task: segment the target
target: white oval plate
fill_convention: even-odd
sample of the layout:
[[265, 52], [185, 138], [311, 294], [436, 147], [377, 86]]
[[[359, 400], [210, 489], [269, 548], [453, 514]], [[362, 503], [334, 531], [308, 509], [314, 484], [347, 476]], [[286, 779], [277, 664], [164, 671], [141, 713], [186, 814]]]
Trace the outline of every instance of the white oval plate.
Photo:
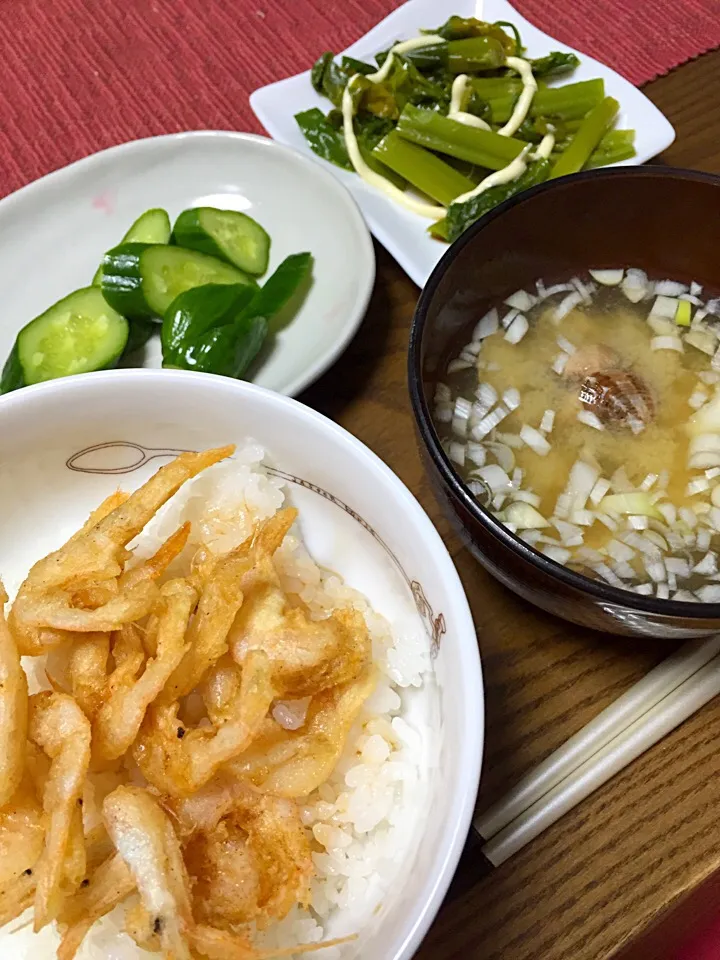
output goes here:
[[[506, 0], [485, 0], [483, 18], [488, 21], [512, 21], [518, 28], [531, 58], [540, 57], [553, 50], [575, 52], [582, 62], [572, 75], [572, 82], [599, 77], [604, 79], [606, 94], [617, 99], [621, 107], [617, 127], [636, 129], [636, 157], [622, 163], [632, 165], [643, 163], [669, 146], [675, 138], [675, 131], [669, 122], [648, 98], [612, 69], [550, 37], [525, 20]], [[429, 237], [426, 231], [429, 221], [404, 209], [365, 183], [356, 175], [321, 160], [354, 195], [372, 232], [403, 268], [415, 283], [422, 287], [448, 246]], [[309, 71], [257, 90], [250, 97], [250, 106], [271, 136], [308, 154], [312, 153], [294, 119], [295, 113], [317, 106], [327, 113], [328, 101], [318, 95], [311, 86]], [[343, 53], [366, 60], [398, 41], [416, 36], [421, 28], [434, 28], [452, 13], [467, 17], [475, 16], [475, 0], [454, 0], [449, 4], [440, 4], [435, 0], [408, 0]]]
[[[261, 355], [251, 375], [253, 382], [282, 394], [295, 395], [323, 373], [344, 350], [362, 321], [374, 282], [375, 264], [372, 241], [352, 196], [319, 162], [264, 137], [244, 133], [200, 131], [143, 139], [102, 151], [46, 176], [0, 201], [0, 284], [4, 296], [0, 318], [0, 364], [4, 362], [21, 327], [72, 290], [89, 284], [105, 251], [118, 243], [133, 222], [147, 208], [164, 207], [172, 220], [185, 208], [204, 205], [244, 211], [257, 219], [271, 235], [270, 265], [262, 283], [287, 255], [308, 250], [314, 255], [313, 282], [296, 315]], [[135, 364], [150, 367], [161, 366], [160, 340], [153, 338]]]

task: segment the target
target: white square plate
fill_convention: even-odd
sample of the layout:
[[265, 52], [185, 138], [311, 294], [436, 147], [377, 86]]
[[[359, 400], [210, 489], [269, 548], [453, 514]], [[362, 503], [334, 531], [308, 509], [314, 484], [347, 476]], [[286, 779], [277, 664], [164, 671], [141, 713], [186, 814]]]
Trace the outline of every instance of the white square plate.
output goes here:
[[[675, 132], [670, 123], [648, 98], [612, 69], [548, 36], [527, 21], [505, 0], [485, 0], [483, 17], [488, 21], [512, 21], [518, 28], [530, 57], [540, 57], [553, 50], [577, 52], [582, 62], [572, 75], [572, 82], [600, 77], [604, 80], [606, 93], [619, 101], [621, 108], [617, 124], [618, 128], [631, 128], [636, 130], [636, 157], [623, 163], [631, 165], [643, 163], [668, 147], [674, 140]], [[396, 205], [392, 201], [364, 183], [360, 177], [320, 160], [350, 189], [359, 205], [372, 232], [415, 282], [422, 288], [447, 246], [427, 236], [428, 221]], [[252, 109], [272, 137], [307, 153], [312, 153], [294, 119], [296, 113], [317, 105], [327, 112], [329, 103], [312, 89], [309, 71], [256, 90], [249, 99]], [[469, 17], [475, 14], [475, 0], [455, 0], [449, 5], [438, 4], [437, 0], [408, 0], [343, 53], [367, 60], [394, 43], [417, 35], [420, 29], [437, 27], [451, 13]]]

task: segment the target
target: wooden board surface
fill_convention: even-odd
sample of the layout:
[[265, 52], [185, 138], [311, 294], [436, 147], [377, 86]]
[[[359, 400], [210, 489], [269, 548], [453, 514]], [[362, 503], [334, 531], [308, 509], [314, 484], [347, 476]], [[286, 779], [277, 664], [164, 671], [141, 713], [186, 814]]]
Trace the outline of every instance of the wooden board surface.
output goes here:
[[[720, 866], [717, 784], [720, 773], [720, 703], [712, 703], [504, 866], [443, 907], [417, 960], [600, 960], [611, 956]], [[386, 253], [378, 248], [378, 282], [364, 326], [339, 364], [301, 398], [347, 428], [383, 458], [416, 495], [441, 532], [453, 556], [472, 606], [482, 653], [487, 699], [487, 744], [479, 804], [485, 807], [503, 793], [524, 771], [541, 760], [673, 649], [668, 643], [622, 639], [582, 631], [535, 610], [494, 582], [460, 546], [430, 491], [417, 451], [406, 385], [406, 356], [409, 328], [418, 291]], [[646, 92], [676, 126], [677, 141], [660, 160], [672, 164], [720, 173], [720, 50], [688, 64], [647, 86]]]

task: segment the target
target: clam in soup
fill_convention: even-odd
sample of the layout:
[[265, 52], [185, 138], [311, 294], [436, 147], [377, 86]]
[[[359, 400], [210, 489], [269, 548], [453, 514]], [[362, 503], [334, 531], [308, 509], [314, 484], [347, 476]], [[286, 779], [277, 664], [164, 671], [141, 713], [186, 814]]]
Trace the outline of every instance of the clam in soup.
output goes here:
[[700, 285], [650, 279], [640, 269], [592, 270], [587, 277], [516, 292], [480, 319], [470, 340], [448, 364], [444, 382], [437, 385], [433, 415], [445, 451], [475, 497], [519, 537], [551, 559], [589, 577], [648, 596], [685, 601], [720, 602], [720, 299], [709, 298]]

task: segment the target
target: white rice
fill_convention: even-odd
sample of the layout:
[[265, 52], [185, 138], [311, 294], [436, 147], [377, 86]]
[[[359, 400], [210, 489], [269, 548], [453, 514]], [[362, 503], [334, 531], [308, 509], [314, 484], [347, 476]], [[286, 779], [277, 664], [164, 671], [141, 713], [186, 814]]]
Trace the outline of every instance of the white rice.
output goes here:
[[[332, 777], [300, 806], [302, 819], [312, 843], [316, 875], [312, 882], [310, 910], [295, 907], [286, 918], [257, 937], [258, 946], [268, 949], [361, 933], [379, 913], [396, 877], [411, 858], [428, 812], [429, 792], [425, 783], [428, 759], [427, 738], [404, 719], [407, 692], [423, 685], [431, 670], [429, 639], [418, 617], [416, 629], [395, 628], [371, 607], [365, 596], [346, 585], [339, 576], [316, 565], [294, 527], [274, 558], [285, 592], [296, 593], [319, 619], [335, 608], [350, 605], [363, 613], [371, 636], [374, 661], [381, 672], [377, 688], [367, 702], [347, 742], [345, 751]], [[231, 460], [217, 465], [190, 482], [164, 507], [135, 544], [135, 557], [149, 556], [183, 521], [192, 521], [192, 533], [186, 552], [177, 562], [182, 567], [202, 541], [216, 552], [225, 552], [244, 541], [258, 521], [268, 518], [292, 498], [292, 485], [269, 474], [263, 464], [265, 452], [260, 444], [249, 440]], [[78, 960], [128, 960], [146, 955], [121, 930], [124, 916], [120, 909], [94, 926], [78, 954]], [[353, 957], [363, 952], [361, 940], [343, 947], [329, 948], [316, 955], [324, 960]], [[14, 936], [28, 935], [33, 957], [49, 956], [27, 930]], [[0, 935], [0, 957], [3, 953], [7, 927]]]

